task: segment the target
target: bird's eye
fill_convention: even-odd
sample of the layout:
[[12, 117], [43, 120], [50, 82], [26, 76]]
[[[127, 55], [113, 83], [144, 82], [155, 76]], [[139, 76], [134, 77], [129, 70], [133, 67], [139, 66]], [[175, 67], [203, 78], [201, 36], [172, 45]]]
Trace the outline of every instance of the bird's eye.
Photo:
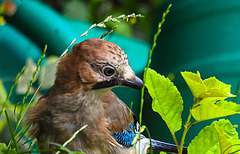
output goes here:
[[105, 76], [111, 76], [115, 73], [115, 69], [111, 66], [106, 66], [102, 69], [104, 70], [102, 71]]

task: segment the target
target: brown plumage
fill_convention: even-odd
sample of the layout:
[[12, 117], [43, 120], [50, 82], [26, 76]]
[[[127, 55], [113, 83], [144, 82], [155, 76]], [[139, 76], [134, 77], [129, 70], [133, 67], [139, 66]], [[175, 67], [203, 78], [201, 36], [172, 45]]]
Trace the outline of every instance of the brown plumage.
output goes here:
[[[141, 89], [143, 84], [141, 80], [136, 76], [129, 64], [126, 54], [116, 44], [100, 39], [94, 39], [86, 40], [74, 46], [71, 52], [65, 55], [58, 64], [56, 78], [54, 85], [48, 90], [46, 94], [41, 97], [34, 107], [31, 108], [27, 116], [27, 122], [32, 125], [30, 132], [32, 136], [37, 138], [38, 143], [46, 143], [53, 142], [61, 144], [65, 143], [75, 132], [84, 126], [87, 125], [67, 146], [70, 150], [83, 152], [89, 154], [125, 154], [139, 152], [138, 149], [133, 148], [132, 141], [138, 130], [138, 124], [132, 112], [110, 89], [115, 86], [124, 86], [137, 89]], [[155, 140], [152, 140], [152, 149], [170, 152], [177, 152], [177, 145], [170, 144]], [[142, 135], [141, 142], [137, 142], [136, 148], [140, 148], [140, 153], [146, 153], [149, 146], [149, 139]], [[56, 148], [56, 146], [49, 144], [43, 144], [37, 147], [41, 149], [50, 148]], [[188, 153], [185, 147], [183, 153]]]
[[[38, 138], [38, 143], [49, 142], [54, 142], [62, 144], [71, 137], [73, 133], [85, 125], [89, 125], [72, 141], [66, 146], [72, 150], [88, 153], [124, 153], [129, 152], [129, 149], [119, 144], [112, 136], [112, 132], [117, 132], [121, 133], [125, 130], [129, 130], [129, 123], [134, 124], [134, 118], [132, 113], [129, 109], [114, 93], [110, 91], [111, 87], [119, 85], [123, 83], [114, 81], [119, 78], [123, 79], [126, 81], [132, 81], [136, 80], [135, 75], [130, 66], [126, 55], [116, 44], [100, 39], [90, 39], [78, 44], [74, 45], [72, 51], [63, 57], [59, 63], [54, 86], [48, 90], [48, 92], [40, 98], [36, 105], [29, 111], [27, 123], [33, 124], [31, 131], [32, 136]], [[94, 85], [98, 83], [102, 83], [104, 88], [97, 88], [93, 90]], [[107, 67], [116, 71], [112, 74], [105, 75], [103, 71], [110, 71], [107, 73], [112, 73], [111, 70], [102, 70], [107, 69]], [[52, 148], [52, 145], [46, 145], [44, 146], [40, 146], [40, 148]]]

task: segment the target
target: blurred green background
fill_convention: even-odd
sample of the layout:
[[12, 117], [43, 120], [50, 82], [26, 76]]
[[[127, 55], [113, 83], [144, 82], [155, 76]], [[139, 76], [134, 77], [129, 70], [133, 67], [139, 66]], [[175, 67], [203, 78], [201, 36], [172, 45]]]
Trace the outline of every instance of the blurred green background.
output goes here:
[[[157, 29], [157, 25], [168, 4], [172, 3], [172, 7], [161, 32], [156, 49], [153, 53], [151, 67], [158, 71], [159, 73], [170, 77], [181, 93], [184, 101], [183, 121], [186, 121], [189, 109], [193, 102], [193, 98], [186, 84], [180, 75], [180, 71], [199, 71], [203, 79], [213, 76], [226, 83], [232, 85], [232, 93], [236, 92], [240, 77], [240, 19], [240, 1], [230, 0], [158, 0], [117, 0], [113, 1], [107, 0], [44, 0], [40, 1], [26, 0], [21, 1], [19, 0], [7, 1], [0, 0], [1, 4], [0, 13], [0, 80], [3, 84], [6, 90], [9, 91], [15, 77], [24, 65], [28, 64], [28, 73], [25, 74], [10, 100], [15, 104], [21, 100], [29, 80], [29, 75], [34, 68], [35, 64], [40, 57], [44, 48], [44, 45], [48, 44], [47, 57], [43, 63], [37, 81], [31, 91], [34, 92], [45, 76], [48, 68], [52, 66], [57, 57], [64, 51], [74, 38], [76, 38], [90, 27], [92, 23], [97, 23], [103, 20], [109, 15], [118, 16], [122, 14], [140, 13], [146, 17], [132, 19], [128, 22], [122, 21], [114, 31], [104, 39], [111, 41], [117, 44], [127, 53], [131, 66], [136, 73], [140, 78], [146, 63], [149, 49], [152, 42], [153, 36]], [[152, 111], [150, 98], [146, 95], [146, 100], [144, 105], [143, 124], [147, 126], [153, 138], [173, 143], [172, 137], [161, 117]], [[140, 97], [140, 92], [133, 89], [119, 88], [115, 88], [114, 91], [128, 106], [133, 102], [132, 110], [138, 116]], [[187, 135], [186, 146], [197, 134], [204, 125], [210, 124], [210, 121], [198, 124], [191, 128]], [[105, 29], [95, 28], [85, 37], [80, 38], [78, 42], [88, 38], [100, 37], [106, 31]], [[51, 82], [43, 85], [38, 95], [42, 95], [51, 86]], [[239, 116], [231, 116], [232, 124], [239, 124]], [[54, 70], [50, 76], [47, 81], [54, 81]], [[5, 136], [0, 135], [0, 142], [6, 141]], [[182, 131], [181, 130], [176, 134], [179, 141]], [[110, 23], [106, 25], [110, 28], [114, 25]], [[0, 127], [1, 131], [7, 130]]]

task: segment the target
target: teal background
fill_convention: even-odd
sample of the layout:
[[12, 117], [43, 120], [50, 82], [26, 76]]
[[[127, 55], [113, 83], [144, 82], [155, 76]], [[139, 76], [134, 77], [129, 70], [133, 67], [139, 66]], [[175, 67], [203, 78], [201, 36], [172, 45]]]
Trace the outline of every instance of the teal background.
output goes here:
[[[90, 27], [93, 23], [80, 20], [72, 19], [65, 17], [61, 15], [45, 4], [39, 1], [30, 0], [22, 2], [19, 0], [13, 0], [17, 5], [17, 11], [15, 15], [7, 20], [7, 24], [0, 26], [0, 42], [1, 48], [0, 52], [1, 56], [0, 61], [0, 67], [2, 71], [0, 73], [0, 78], [9, 79], [14, 78], [24, 65], [28, 57], [32, 57], [35, 62], [41, 57], [45, 45], [48, 45], [47, 55], [55, 55], [60, 56], [69, 45], [74, 38], [77, 38]], [[148, 51], [150, 47], [149, 43], [131, 38], [112, 33], [104, 39], [113, 42], [120, 46], [128, 56], [131, 65], [136, 74], [140, 77], [142, 76], [142, 72], [146, 64]], [[130, 106], [131, 102], [134, 102], [133, 110], [137, 115], [140, 98], [140, 91], [127, 88], [118, 88], [113, 90], [124, 102]], [[77, 43], [89, 38], [101, 37], [106, 30], [99, 28], [95, 28], [89, 31], [88, 35], [77, 40]], [[4, 82], [8, 90], [9, 90], [13, 82]], [[14, 95], [10, 99], [14, 101], [19, 101], [19, 98]]]
[[[235, 93], [239, 82], [240, 68], [240, 1], [232, 0], [168, 0], [164, 0], [158, 11], [154, 14], [155, 18], [155, 22], [152, 27], [152, 35], [148, 36], [152, 38], [156, 31], [158, 22], [161, 21], [162, 14], [167, 8], [168, 4], [172, 3], [171, 10], [162, 28], [162, 31], [158, 39], [156, 49], [153, 53], [151, 67], [161, 74], [167, 76], [171, 73], [175, 75], [174, 83], [181, 93], [184, 101], [183, 121], [186, 121], [189, 110], [193, 102], [193, 97], [185, 82], [179, 73], [182, 71], [190, 71], [194, 72], [199, 71], [203, 79], [214, 76], [221, 81], [232, 85], [232, 93]], [[92, 23], [81, 20], [71, 19], [61, 15], [45, 4], [39, 1], [27, 0], [22, 1], [18, 0], [14, 0], [17, 4], [17, 12], [13, 17], [7, 18], [7, 24], [0, 26], [0, 78], [7, 79], [4, 83], [8, 92], [17, 74], [25, 64], [27, 58], [30, 57], [36, 62], [41, 57], [44, 46], [48, 44], [47, 56], [54, 55], [59, 56], [64, 51], [74, 38], [76, 38], [90, 27]], [[131, 65], [136, 74], [141, 78], [143, 70], [146, 65], [148, 53], [152, 41], [146, 42], [113, 33], [105, 38], [106, 40], [111, 41], [119, 45], [127, 54]], [[167, 127], [158, 114], [153, 112], [151, 108], [151, 100], [147, 94], [144, 106], [143, 124], [147, 126], [153, 138], [173, 143], [172, 137]], [[133, 101], [133, 111], [138, 116], [140, 97], [140, 91], [127, 88], [115, 88], [114, 91], [129, 107]], [[188, 132], [185, 145], [189, 143], [206, 124], [210, 124], [211, 120], [194, 125]], [[99, 28], [95, 28], [89, 32], [87, 36], [81, 38], [76, 42], [80, 42], [88, 38], [101, 37], [105, 30]], [[11, 98], [12, 103], [22, 101], [22, 97], [17, 97], [15, 92]], [[239, 124], [239, 115], [231, 117], [232, 124]], [[180, 143], [181, 131], [176, 134]]]
[[[186, 120], [193, 102], [193, 97], [185, 82], [180, 74], [181, 71], [185, 71], [200, 72], [202, 79], [205, 79], [214, 76], [222, 82], [232, 85], [232, 93], [235, 93], [240, 79], [240, 20], [238, 20], [240, 16], [240, 1], [231, 0], [227, 1], [223, 0], [177, 0], [169, 1], [165, 0], [162, 6], [159, 10], [157, 19], [153, 27], [157, 27], [157, 25], [161, 18], [162, 14], [170, 3], [172, 3], [171, 11], [167, 17], [162, 29], [162, 32], [157, 42], [156, 50], [153, 52], [151, 67], [161, 74], [167, 76], [170, 74], [174, 74], [175, 78], [174, 82], [181, 94], [184, 100], [183, 125]], [[158, 118], [156, 113], [151, 113], [151, 105], [149, 104], [144, 111], [150, 113], [145, 118], [148, 126], [150, 126], [150, 131], [160, 139], [166, 141], [173, 142], [171, 135], [161, 118]], [[213, 122], [210, 120], [208, 121], [199, 123], [193, 126], [188, 132], [185, 144], [187, 146], [189, 142], [193, 139], [204, 126]], [[240, 125], [239, 115], [233, 115], [230, 119], [233, 124]], [[183, 130], [176, 133], [179, 141]], [[156, 125], [150, 125], [151, 121], [156, 121]], [[156, 28], [154, 28], [151, 38], [156, 31]], [[147, 119], [152, 119], [148, 123]], [[238, 133], [240, 129], [237, 127]]]

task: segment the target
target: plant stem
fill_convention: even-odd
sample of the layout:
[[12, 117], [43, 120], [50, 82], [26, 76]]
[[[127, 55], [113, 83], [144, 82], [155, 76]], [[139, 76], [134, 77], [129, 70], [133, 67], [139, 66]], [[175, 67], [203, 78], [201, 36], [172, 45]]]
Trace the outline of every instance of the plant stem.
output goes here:
[[175, 135], [176, 134], [172, 134], [172, 136], [174, 140], [174, 141], [176, 144], [178, 151], [180, 150], [179, 144]]
[[15, 147], [17, 153], [19, 153], [19, 149], [16, 141], [14, 133], [11, 122], [9, 118], [9, 117], [8, 113], [6, 109], [4, 109], [5, 116], [8, 124], [11, 135], [11, 138]]
[[29, 84], [28, 83], [27, 91], [24, 97], [22, 102], [20, 111], [18, 115], [16, 125], [15, 132], [16, 132], [26, 112], [30, 104], [27, 106], [28, 107], [24, 109], [24, 105], [27, 98], [28, 97], [30, 92], [30, 87], [31, 89], [33, 82], [34, 84], [35, 77], [37, 73], [40, 69], [40, 65], [42, 61], [45, 57], [46, 52], [47, 48], [47, 46], [46, 44], [43, 52], [43, 55], [41, 57], [38, 61], [37, 66], [35, 70], [32, 75], [32, 78]]
[[192, 116], [191, 111], [188, 116], [187, 122], [186, 122], [184, 131], [182, 137], [180, 145], [180, 149], [179, 154], [182, 154], [183, 148], [183, 146], [187, 132], [191, 126], [192, 126], [190, 121]]
[[8, 102], [13, 90], [17, 83], [20, 77], [24, 71], [25, 69], [25, 68], [24, 66], [19, 74], [18, 72], [18, 74], [13, 85], [10, 90], [8, 95], [6, 99], [2, 105], [2, 108], [0, 112], [0, 117], [2, 113], [5, 108], [6, 103]]
[[144, 70], [143, 81], [143, 86], [141, 90], [141, 105], [140, 107], [139, 122], [141, 128], [142, 120], [142, 112], [144, 100], [143, 98], [144, 96], [145, 87], [146, 77], [146, 73], [150, 65], [151, 61], [151, 57], [154, 50], [156, 46], [156, 42], [159, 35], [162, 30], [161, 28], [165, 20], [165, 18], [169, 12], [172, 5], [170, 4], [167, 9], [165, 13], [164, 11], [161, 22], [159, 22], [158, 27], [157, 33], [154, 36], [153, 43], [148, 55], [148, 59], [147, 64]]
[[[166, 15], [168, 14], [172, 5], [170, 4], [167, 9], [163, 14], [161, 22], [159, 22], [158, 27], [157, 33], [154, 36], [153, 43], [148, 55], [148, 59], [147, 64], [144, 70], [143, 77], [143, 86], [141, 90], [141, 101], [140, 105], [139, 120], [139, 130], [141, 130], [142, 124], [142, 115], [144, 100], [144, 95], [146, 79], [146, 74], [151, 62], [151, 57], [154, 50], [156, 46], [156, 42], [159, 35], [162, 30], [161, 28], [165, 20]], [[139, 142], [140, 142], [140, 132], [138, 136]], [[140, 143], [139, 144], [139, 151], [140, 149]]]
[[153, 154], [152, 145], [151, 136], [149, 131], [146, 126], [146, 129], [150, 143], [150, 148], [149, 146], [150, 150], [149, 153], [152, 154]]
[[[190, 122], [192, 116], [191, 109], [186, 122], [184, 131], [182, 137], [180, 145], [180, 149], [179, 154], [182, 154], [184, 141], [185, 141], [186, 135], [188, 131], [190, 128], [191, 127], [195, 124], [199, 122], [199, 121]], [[191, 108], [196, 108], [199, 103], [199, 102], [202, 100], [198, 98], [194, 98], [194, 100], [193, 107]]]

